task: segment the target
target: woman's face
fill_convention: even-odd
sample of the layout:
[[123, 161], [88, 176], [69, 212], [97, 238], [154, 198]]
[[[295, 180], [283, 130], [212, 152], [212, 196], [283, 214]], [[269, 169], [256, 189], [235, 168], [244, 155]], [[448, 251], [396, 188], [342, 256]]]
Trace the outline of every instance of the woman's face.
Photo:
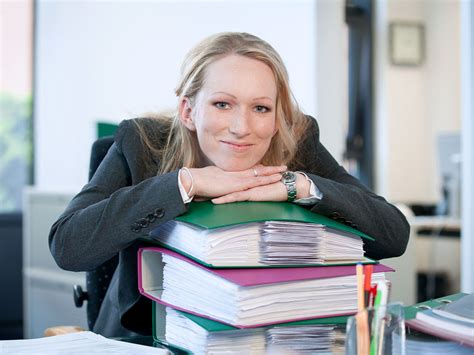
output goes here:
[[218, 60], [209, 65], [206, 71], [204, 85], [196, 96], [193, 106], [187, 98], [180, 104], [180, 111], [183, 122], [187, 128], [196, 132], [203, 160], [205, 165], [214, 165], [226, 171], [239, 171], [248, 169], [261, 161], [268, 149], [272, 138], [277, 130], [275, 112], [276, 108], [277, 90], [274, 76], [270, 68], [262, 62], [238, 55], [229, 55]]

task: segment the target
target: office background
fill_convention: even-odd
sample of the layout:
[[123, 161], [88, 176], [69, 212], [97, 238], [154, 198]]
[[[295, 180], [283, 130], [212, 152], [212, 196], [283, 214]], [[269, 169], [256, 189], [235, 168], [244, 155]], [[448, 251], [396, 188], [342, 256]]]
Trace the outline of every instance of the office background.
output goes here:
[[[9, 187], [11, 181], [34, 182], [21, 207], [21, 195], [11, 204], [3, 203], [2, 213], [33, 207], [25, 216], [34, 222], [36, 214], [47, 209], [42, 203], [52, 196], [58, 210], [70, 195], [78, 191], [87, 180], [90, 146], [97, 136], [96, 125], [98, 121], [116, 123], [123, 119], [139, 116], [146, 112], [171, 108], [176, 103], [173, 93], [181, 61], [188, 49], [205, 36], [218, 31], [246, 31], [261, 36], [279, 51], [287, 65], [294, 93], [305, 112], [318, 118], [323, 142], [333, 155], [343, 163], [348, 119], [348, 31], [344, 15], [345, 1], [339, 0], [171, 1], [18, 1], [1, 1], [2, 31], [2, 65], [1, 92], [12, 92], [26, 108], [33, 93], [31, 154], [26, 148], [23, 157], [33, 156], [31, 170], [26, 166], [7, 176]], [[437, 138], [439, 134], [459, 133], [462, 141], [462, 239], [449, 255], [441, 254], [458, 274], [457, 289], [474, 292], [474, 227], [472, 223], [474, 193], [470, 185], [473, 180], [472, 152], [473, 146], [472, 104], [473, 100], [473, 6], [471, 1], [428, 0], [373, 1], [374, 147], [375, 191], [394, 203], [409, 205], [436, 206], [442, 199], [442, 185], [437, 158]], [[413, 65], [398, 65], [392, 61], [390, 24], [413, 24], [422, 25], [421, 60]], [[30, 241], [46, 243], [47, 237], [31, 226]], [[2, 110], [2, 124], [8, 119]], [[66, 301], [73, 307], [72, 296]], [[48, 218], [57, 212], [53, 207]]]

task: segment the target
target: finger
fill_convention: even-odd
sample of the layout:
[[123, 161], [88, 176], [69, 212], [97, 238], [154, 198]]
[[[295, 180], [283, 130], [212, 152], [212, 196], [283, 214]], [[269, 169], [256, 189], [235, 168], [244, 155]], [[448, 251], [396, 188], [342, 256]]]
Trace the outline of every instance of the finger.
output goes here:
[[280, 174], [272, 174], [274, 175], [266, 176], [261, 176], [250, 178], [246, 178], [242, 180], [241, 181], [242, 185], [240, 190], [245, 190], [256, 187], [260, 186], [274, 184], [272, 183], [278, 182], [282, 179]]
[[209, 197], [207, 197], [197, 196], [193, 198], [194, 203], [195, 202], [199, 202], [206, 201], [210, 199]]
[[279, 182], [268, 185], [260, 186], [244, 191], [234, 192], [211, 200], [216, 204], [228, 203], [240, 201], [286, 201], [287, 197], [286, 188]]
[[212, 199], [212, 203], [217, 204], [222, 204], [235, 202], [242, 201], [248, 201], [249, 195], [248, 190], [246, 191], [242, 191], [236, 192], [216, 198]]

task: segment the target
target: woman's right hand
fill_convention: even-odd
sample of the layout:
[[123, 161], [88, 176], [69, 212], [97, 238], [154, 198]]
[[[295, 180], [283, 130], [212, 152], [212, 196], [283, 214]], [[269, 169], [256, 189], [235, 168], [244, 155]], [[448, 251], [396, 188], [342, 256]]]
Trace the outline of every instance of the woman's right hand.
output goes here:
[[243, 191], [256, 187], [275, 183], [281, 179], [281, 173], [287, 170], [287, 166], [266, 166], [259, 164], [251, 168], [241, 171], [232, 172], [223, 170], [215, 166], [210, 166], [202, 168], [190, 168], [189, 170], [193, 178], [192, 182], [189, 174], [183, 173], [180, 174], [181, 181], [187, 192], [191, 187], [191, 183], [193, 183], [193, 188], [191, 192], [191, 196], [207, 199], [227, 195], [234, 192]]

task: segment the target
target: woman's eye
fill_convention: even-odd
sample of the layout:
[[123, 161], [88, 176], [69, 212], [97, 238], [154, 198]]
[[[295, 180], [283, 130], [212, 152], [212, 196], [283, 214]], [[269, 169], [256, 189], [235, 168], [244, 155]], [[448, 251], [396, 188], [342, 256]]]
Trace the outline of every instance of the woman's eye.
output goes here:
[[255, 111], [261, 113], [265, 113], [269, 111], [269, 108], [261, 105], [259, 105], [255, 107]]
[[217, 102], [213, 105], [219, 109], [229, 109], [230, 107], [230, 105], [228, 103], [224, 102]]

